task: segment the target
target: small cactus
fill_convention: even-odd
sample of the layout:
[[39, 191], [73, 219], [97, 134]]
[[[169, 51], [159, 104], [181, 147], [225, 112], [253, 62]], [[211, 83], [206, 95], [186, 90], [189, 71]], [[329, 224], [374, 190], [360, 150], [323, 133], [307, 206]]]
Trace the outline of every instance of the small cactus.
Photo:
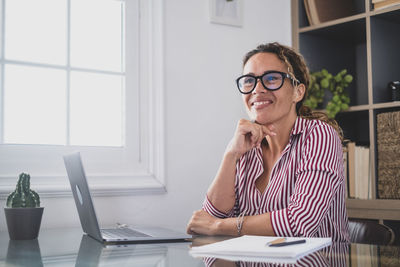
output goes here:
[[20, 208], [31, 207], [40, 207], [40, 198], [38, 194], [34, 191], [30, 189], [30, 175], [25, 173], [21, 173], [19, 176], [19, 179], [17, 183], [15, 191], [10, 194], [7, 198], [6, 206], [9, 207], [13, 208], [17, 208], [22, 207]]

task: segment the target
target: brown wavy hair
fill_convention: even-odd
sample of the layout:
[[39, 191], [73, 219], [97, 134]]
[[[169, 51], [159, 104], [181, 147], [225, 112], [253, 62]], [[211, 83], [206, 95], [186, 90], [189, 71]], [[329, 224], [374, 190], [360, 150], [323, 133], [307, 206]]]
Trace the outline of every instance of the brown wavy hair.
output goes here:
[[303, 105], [305, 99], [307, 95], [308, 90], [310, 81], [309, 70], [307, 66], [304, 58], [301, 54], [297, 53], [294, 49], [284, 45], [280, 44], [277, 42], [272, 43], [262, 44], [256, 47], [257, 48], [250, 51], [244, 56], [243, 63], [243, 68], [250, 58], [256, 54], [261, 53], [272, 53], [276, 55], [281, 61], [285, 63], [288, 68], [288, 74], [293, 78], [301, 83], [305, 85], [305, 93], [302, 100], [296, 104], [296, 111], [297, 115], [303, 118], [311, 120], [313, 119], [317, 119], [325, 122], [332, 126], [338, 133], [343, 142], [343, 134], [342, 130], [336, 121], [336, 120], [329, 118], [325, 112], [319, 111], [313, 111], [308, 107]]

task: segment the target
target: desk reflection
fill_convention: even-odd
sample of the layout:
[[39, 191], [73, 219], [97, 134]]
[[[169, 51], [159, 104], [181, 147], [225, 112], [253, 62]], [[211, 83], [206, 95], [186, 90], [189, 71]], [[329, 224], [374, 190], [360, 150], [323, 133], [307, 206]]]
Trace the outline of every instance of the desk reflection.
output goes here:
[[[294, 266], [346, 266], [391, 267], [400, 266], [400, 246], [380, 246], [364, 244], [333, 243], [332, 245], [298, 259], [295, 263], [289, 259], [290, 260], [279, 259], [279, 260], [267, 258], [244, 258], [240, 257], [230, 258], [217, 258], [207, 257], [203, 258], [204, 265], [217, 267], [224, 266]], [[199, 236], [193, 239], [192, 246], [199, 246], [229, 239], [229, 237], [209, 237]]]
[[27, 266], [31, 267], [33, 266], [38, 267], [42, 267], [43, 265], [39, 244], [37, 239], [32, 240], [9, 240], [6, 258], [5, 260], [6, 266], [19, 266], [23, 267]]
[[90, 267], [105, 266], [159, 266], [159, 264], [165, 261], [167, 256], [167, 247], [162, 245], [152, 244], [140, 245], [136, 244], [118, 245], [111, 245], [107, 246], [86, 235], [83, 235], [81, 241], [80, 246], [75, 265], [77, 267]]
[[223, 259], [211, 258], [203, 258], [205, 266], [221, 267], [222, 266], [226, 267], [230, 266], [263, 267], [282, 266], [295, 267], [299, 266], [320, 267], [336, 266], [343, 267], [349, 266], [349, 261], [348, 257], [349, 245], [341, 243], [337, 244], [333, 244], [330, 246], [316, 252], [312, 253], [300, 258], [294, 263], [289, 259], [256, 258], [247, 258], [244, 260], [235, 261], [231, 261]]
[[189, 253], [190, 246], [196, 246], [221, 241], [228, 237], [195, 237], [192, 243], [173, 243], [133, 244], [122, 246], [106, 246], [86, 235], [82, 235], [81, 228], [67, 228], [65, 229], [46, 229], [42, 231], [38, 240], [29, 240], [23, 241], [9, 240], [7, 232], [0, 232], [0, 266], [11, 267], [27, 266], [32, 267], [69, 267], [73, 266], [86, 267], [115, 266], [119, 267], [132, 266], [158, 267], [175, 266], [194, 266], [198, 267], [207, 266], [336, 266], [347, 266], [356, 267], [365, 266], [394, 267], [400, 266], [400, 246], [381, 246], [358, 244], [336, 244], [304, 257], [292, 263], [284, 263], [268, 262], [268, 259], [263, 259], [264, 262], [252, 262], [239, 258], [233, 261], [209, 258], [194, 258]]

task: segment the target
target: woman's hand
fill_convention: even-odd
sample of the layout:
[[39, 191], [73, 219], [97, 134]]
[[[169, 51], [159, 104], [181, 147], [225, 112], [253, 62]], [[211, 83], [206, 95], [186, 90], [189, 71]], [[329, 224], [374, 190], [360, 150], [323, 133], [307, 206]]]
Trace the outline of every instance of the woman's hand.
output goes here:
[[234, 136], [230, 142], [227, 149], [226, 153], [233, 153], [237, 160], [245, 153], [251, 149], [255, 147], [259, 147], [262, 141], [267, 135], [272, 136], [276, 136], [273, 125], [269, 126], [261, 125], [248, 120], [242, 119], [238, 123]]
[[218, 233], [218, 226], [222, 219], [218, 219], [218, 218], [212, 216], [203, 210], [199, 210], [194, 212], [187, 226], [187, 233], [192, 235], [196, 234], [207, 235], [216, 235], [221, 233]]

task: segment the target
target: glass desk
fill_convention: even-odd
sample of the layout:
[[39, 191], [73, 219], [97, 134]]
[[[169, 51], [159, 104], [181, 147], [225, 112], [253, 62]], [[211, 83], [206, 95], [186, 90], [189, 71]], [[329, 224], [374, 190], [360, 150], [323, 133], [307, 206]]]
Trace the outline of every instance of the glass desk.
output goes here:
[[190, 246], [201, 245], [223, 240], [223, 237], [197, 237], [192, 242], [180, 243], [134, 244], [119, 246], [106, 246], [83, 234], [80, 228], [72, 228], [68, 229], [42, 229], [37, 240], [21, 241], [10, 241], [7, 232], [0, 232], [0, 266], [27, 266], [31, 267], [40, 266], [116, 266], [120, 267], [127, 266], [163, 267], [176, 266], [358, 266], [400, 266], [400, 247], [392, 246], [380, 246], [357, 244], [334, 244], [329, 247], [299, 259], [296, 264], [255, 263], [239, 261], [235, 262], [209, 258], [193, 258], [189, 253]]

